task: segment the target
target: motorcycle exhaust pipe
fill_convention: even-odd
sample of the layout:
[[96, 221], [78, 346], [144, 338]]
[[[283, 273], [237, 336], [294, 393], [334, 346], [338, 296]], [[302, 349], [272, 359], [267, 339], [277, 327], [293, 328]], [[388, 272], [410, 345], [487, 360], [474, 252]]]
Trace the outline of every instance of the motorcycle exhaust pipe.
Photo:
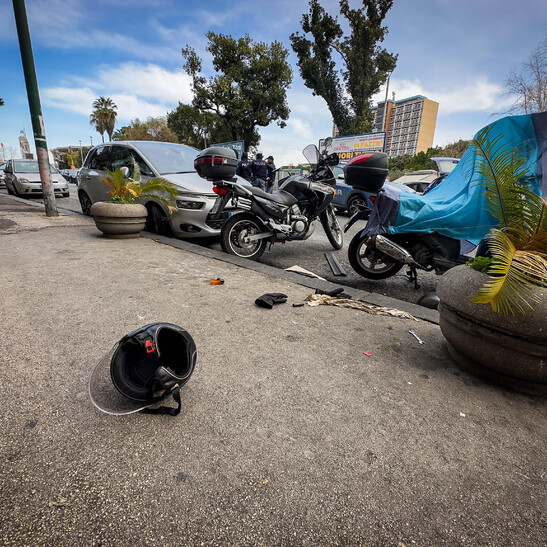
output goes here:
[[405, 264], [412, 264], [419, 265], [413, 258], [409, 252], [401, 246], [381, 235], [376, 235], [374, 238], [374, 245], [376, 249], [396, 260]]

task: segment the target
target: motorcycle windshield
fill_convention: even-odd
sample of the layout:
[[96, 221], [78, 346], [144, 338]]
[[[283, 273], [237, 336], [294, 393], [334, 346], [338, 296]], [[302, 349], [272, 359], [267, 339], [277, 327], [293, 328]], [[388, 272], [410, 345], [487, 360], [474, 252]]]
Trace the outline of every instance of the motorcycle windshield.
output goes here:
[[[474, 148], [470, 147], [451, 173], [436, 187], [424, 195], [415, 194], [379, 195], [377, 199], [365, 230], [369, 236], [375, 233], [402, 233], [421, 232], [428, 233], [437, 232], [451, 238], [468, 241], [477, 244], [486, 237], [490, 230], [498, 226], [497, 220], [490, 212], [478, 155]], [[520, 184], [540, 196], [547, 196], [547, 112], [529, 115], [514, 116], [503, 118], [489, 125], [488, 142], [494, 142], [494, 147], [517, 151], [525, 160], [525, 174], [520, 180]]]
[[313, 168], [318, 163], [319, 159], [319, 153], [318, 148], [313, 144], [309, 144], [302, 152], [303, 154], [306, 159], [310, 164]]

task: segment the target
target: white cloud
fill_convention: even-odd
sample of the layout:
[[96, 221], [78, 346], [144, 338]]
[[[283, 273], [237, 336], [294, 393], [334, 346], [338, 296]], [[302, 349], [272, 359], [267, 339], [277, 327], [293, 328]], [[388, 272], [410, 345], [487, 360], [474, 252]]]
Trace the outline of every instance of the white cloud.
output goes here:
[[92, 103], [99, 96], [110, 97], [118, 107], [118, 121], [128, 121], [137, 117], [141, 119], [162, 116], [177, 106], [178, 102], [188, 103], [192, 100], [191, 79], [180, 70], [170, 71], [162, 67], [150, 64], [127, 63], [114, 67], [101, 67], [94, 78], [75, 78], [75, 87], [56, 87], [43, 89], [42, 94], [45, 105], [89, 116], [92, 110]]
[[[399, 100], [417, 95], [423, 95], [429, 99], [439, 103], [439, 116], [462, 112], [478, 112], [485, 111], [492, 112], [498, 110], [506, 101], [502, 98], [503, 90], [502, 86], [491, 82], [485, 76], [477, 76], [473, 81], [459, 82], [456, 77], [449, 84], [449, 90], [444, 85], [441, 89], [431, 85], [424, 84], [419, 80], [408, 80], [390, 79], [388, 99], [392, 99], [392, 92], [396, 93], [395, 100]], [[385, 86], [373, 98], [374, 104], [385, 101]]]

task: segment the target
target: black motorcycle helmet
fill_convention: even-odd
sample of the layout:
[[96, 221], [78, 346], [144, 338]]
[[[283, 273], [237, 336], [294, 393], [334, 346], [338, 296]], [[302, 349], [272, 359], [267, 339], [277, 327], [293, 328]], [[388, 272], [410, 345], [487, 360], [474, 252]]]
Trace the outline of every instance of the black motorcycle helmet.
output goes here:
[[[197, 352], [193, 337], [184, 329], [171, 323], [154, 323], [142, 327], [124, 336], [101, 360], [94, 371], [90, 384], [90, 393], [92, 401], [99, 409], [112, 414], [123, 414], [138, 411], [176, 415], [180, 412], [181, 404], [179, 389], [191, 378], [196, 362]], [[172, 394], [179, 408], [161, 407], [153, 409], [147, 408], [168, 396]], [[117, 393], [113, 393], [105, 384], [106, 369], [108, 365], [110, 379]], [[120, 402], [119, 393], [124, 397]]]

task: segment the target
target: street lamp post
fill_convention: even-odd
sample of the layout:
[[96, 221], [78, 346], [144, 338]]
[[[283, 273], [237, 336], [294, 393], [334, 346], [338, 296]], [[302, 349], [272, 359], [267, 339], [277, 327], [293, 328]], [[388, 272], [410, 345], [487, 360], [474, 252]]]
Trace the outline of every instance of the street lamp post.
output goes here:
[[83, 159], [82, 146], [82, 142], [83, 141], [79, 140], [79, 145], [81, 160], [81, 164], [83, 167]]
[[50, 168], [46, 138], [35, 67], [27, 16], [25, 2], [24, 0], [13, 0], [13, 6], [19, 43], [30, 111], [35, 143], [39, 173], [43, 191], [46, 216], [51, 217], [58, 216]]
[[387, 105], [388, 96], [389, 84], [390, 80], [391, 72], [387, 72], [386, 92], [384, 106], [383, 116], [382, 129], [385, 133], [386, 125]]
[[92, 146], [93, 146], [92, 136], [90, 136], [91, 147]]

